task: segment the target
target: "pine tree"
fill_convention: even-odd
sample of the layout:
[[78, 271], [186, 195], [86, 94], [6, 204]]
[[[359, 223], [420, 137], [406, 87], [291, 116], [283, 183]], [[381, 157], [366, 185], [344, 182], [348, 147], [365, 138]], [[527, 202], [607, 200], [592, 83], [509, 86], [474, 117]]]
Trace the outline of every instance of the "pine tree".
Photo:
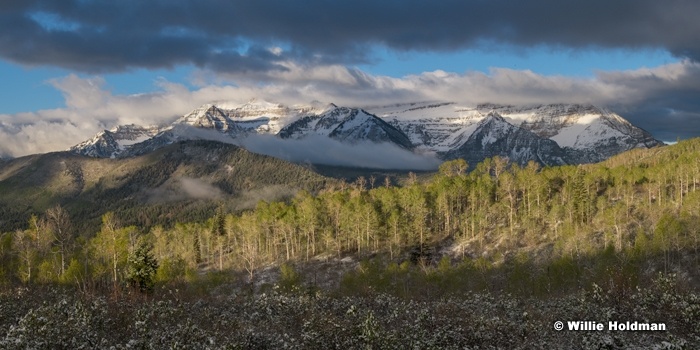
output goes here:
[[158, 268], [158, 263], [151, 253], [152, 246], [142, 242], [129, 257], [127, 263], [127, 282], [133, 287], [137, 287], [142, 293], [151, 293], [155, 284], [155, 279]]

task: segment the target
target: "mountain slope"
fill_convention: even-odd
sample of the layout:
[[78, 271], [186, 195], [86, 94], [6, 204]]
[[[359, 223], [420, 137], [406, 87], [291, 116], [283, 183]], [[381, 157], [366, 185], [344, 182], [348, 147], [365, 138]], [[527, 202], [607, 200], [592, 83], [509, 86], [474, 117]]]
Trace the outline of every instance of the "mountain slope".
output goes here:
[[216, 130], [222, 133], [228, 134], [234, 137], [243, 131], [242, 130], [229, 116], [230, 115], [214, 105], [205, 105], [176, 120], [172, 125], [188, 125], [199, 128], [210, 129]]
[[97, 225], [101, 214], [107, 211], [116, 211], [130, 223], [148, 226], [155, 224], [172, 224], [175, 219], [179, 220], [208, 214], [207, 210], [222, 203], [232, 210], [253, 206], [261, 199], [271, 200], [290, 195], [300, 188], [315, 192], [331, 181], [301, 166], [271, 157], [255, 154], [232, 145], [209, 141], [187, 141], [172, 144], [142, 156], [120, 159], [101, 159], [60, 152], [22, 157], [0, 164], [0, 213], [11, 211], [13, 215], [0, 217], [0, 233], [25, 225], [30, 213], [43, 211], [56, 204], [64, 205], [81, 225]]

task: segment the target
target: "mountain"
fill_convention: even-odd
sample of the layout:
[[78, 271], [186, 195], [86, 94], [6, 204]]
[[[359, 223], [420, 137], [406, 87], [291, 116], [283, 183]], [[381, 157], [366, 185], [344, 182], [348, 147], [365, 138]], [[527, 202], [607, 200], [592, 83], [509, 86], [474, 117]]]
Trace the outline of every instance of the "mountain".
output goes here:
[[114, 158], [124, 151], [134, 145], [147, 140], [155, 136], [158, 132], [158, 127], [143, 127], [132, 124], [130, 125], [118, 126], [110, 130], [105, 130], [100, 132], [90, 139], [73, 146], [69, 150], [74, 153], [91, 157], [102, 158]]
[[[473, 107], [466, 107], [453, 103], [412, 103], [375, 107], [368, 107], [368, 109], [405, 133], [417, 148], [452, 157], [458, 149], [462, 149], [462, 154], [467, 151], [462, 147], [476, 131], [482, 121], [491, 113], [496, 113], [502, 117], [505, 122], [530, 132], [543, 139], [553, 140], [566, 155], [562, 158], [567, 164], [575, 164], [597, 162], [634, 148], [648, 148], [663, 145], [660, 141], [654, 139], [648, 132], [636, 127], [618, 115], [605, 109], [590, 105], [570, 104], [557, 104], [519, 107], [489, 104], [484, 104]], [[540, 152], [551, 148], [553, 160], [560, 156], [560, 150], [546, 146]], [[489, 151], [477, 148], [472, 150], [478, 154], [492, 154]], [[504, 152], [501, 156], [511, 156], [511, 151]]]
[[308, 106], [302, 106], [288, 107], [284, 105], [253, 99], [242, 105], [224, 102], [216, 104], [207, 104], [196, 109], [177, 120], [174, 124], [188, 125], [196, 127], [213, 129], [230, 135], [234, 137], [238, 134], [277, 134], [288, 123], [301, 117], [319, 112], [318, 107]]
[[[242, 105], [234, 105], [229, 103], [211, 104], [204, 105], [179, 118], [169, 125], [161, 127], [154, 127], [144, 128], [133, 125], [121, 126], [115, 129], [100, 132], [92, 138], [70, 148], [69, 152], [98, 158], [120, 158], [131, 157], [146, 154], [162, 147], [184, 140], [215, 139], [226, 141], [250, 134], [277, 134], [284, 125], [309, 113], [313, 114], [317, 112], [316, 108], [307, 106], [297, 107], [287, 107], [280, 105], [254, 99]], [[131, 130], [131, 134], [140, 133], [138, 137], [127, 136], [127, 132], [119, 133], [114, 130]]]
[[205, 219], [213, 206], [224, 205], [231, 210], [254, 207], [259, 200], [277, 200], [291, 195], [301, 188], [314, 193], [333, 181], [302, 166], [271, 157], [253, 153], [234, 145], [202, 140], [176, 142], [144, 155], [118, 159], [89, 157], [68, 152], [58, 152], [20, 157], [0, 164], [0, 232], [7, 232], [26, 225], [29, 213], [40, 212], [59, 203], [71, 213], [76, 225], [99, 225], [100, 216], [107, 211], [114, 211], [129, 224], [138, 224], [146, 228], [156, 224], [172, 224], [174, 220]]
[[424, 102], [359, 108], [341, 107], [331, 104], [324, 107], [313, 105], [291, 107], [259, 100], [252, 100], [244, 104], [221, 103], [204, 105], [181, 117], [169, 125], [159, 128], [143, 128], [132, 125], [101, 132], [94, 137], [71, 148], [70, 152], [99, 158], [140, 156], [179, 141], [205, 139], [240, 144], [239, 140], [254, 134], [267, 134], [283, 139], [303, 139], [311, 136], [328, 138], [350, 146], [363, 142], [371, 144], [392, 144], [410, 153], [433, 154], [442, 159], [465, 158], [473, 165], [488, 157], [499, 155], [520, 163], [534, 160], [544, 165], [589, 163], [602, 161], [612, 156], [634, 148], [647, 148], [663, 145], [647, 132], [635, 126], [611, 111], [590, 105], [560, 104], [529, 106], [515, 106], [484, 104], [471, 107], [449, 102]]
[[608, 110], [590, 105], [576, 105], [556, 104], [522, 108], [517, 108], [510, 106], [480, 106], [482, 111], [486, 110], [495, 111], [510, 119], [515, 124], [536, 134], [541, 137], [548, 138], [556, 142], [560, 147], [570, 149], [570, 154], [579, 154], [580, 159], [569, 159], [570, 163], [585, 163], [602, 161], [612, 156], [634, 148], [650, 148], [664, 144], [654, 139], [652, 135], [642, 129], [636, 127], [618, 115]]
[[284, 127], [278, 134], [281, 138], [288, 138], [297, 139], [312, 135], [326, 136], [342, 142], [355, 143], [362, 141], [369, 141], [377, 143], [388, 142], [395, 144], [405, 149], [413, 149], [413, 144], [405, 134], [383, 120], [360, 109], [354, 108], [338, 107], [331, 104], [328, 110], [321, 114], [304, 117]]
[[483, 119], [477, 123], [474, 132], [457, 148], [444, 153], [443, 159], [454, 159], [461, 158], [466, 160], [468, 164], [475, 165], [487, 158], [498, 156], [505, 157], [518, 164], [523, 165], [532, 160], [544, 165], [554, 166], [567, 164], [567, 156], [565, 151], [555, 142], [549, 139], [543, 138], [528, 130], [512, 125], [496, 112], [491, 112]]
[[192, 111], [188, 114], [180, 118], [173, 123], [174, 126], [181, 125], [187, 125], [199, 128], [208, 129], [212, 129], [230, 135], [234, 137], [244, 131], [243, 129], [232, 120], [229, 113], [214, 105], [206, 105]]
[[[92, 138], [70, 148], [73, 153], [100, 158], [122, 158], [143, 155], [178, 141], [204, 139], [211, 139], [227, 142], [252, 134], [270, 134], [289, 139], [298, 139], [312, 135], [327, 137], [342, 142], [351, 144], [363, 141], [378, 143], [389, 142], [408, 150], [413, 148], [411, 141], [399, 130], [383, 120], [360, 109], [340, 107], [331, 104], [324, 109], [308, 106], [291, 108], [267, 102], [251, 101], [238, 107], [227, 104], [214, 105], [210, 104], [204, 105], [181, 117], [168, 126], [157, 128], [141, 128], [133, 125], [116, 128], [125, 132], [118, 133], [113, 130], [102, 131]], [[129, 135], [123, 130], [132, 130]]]

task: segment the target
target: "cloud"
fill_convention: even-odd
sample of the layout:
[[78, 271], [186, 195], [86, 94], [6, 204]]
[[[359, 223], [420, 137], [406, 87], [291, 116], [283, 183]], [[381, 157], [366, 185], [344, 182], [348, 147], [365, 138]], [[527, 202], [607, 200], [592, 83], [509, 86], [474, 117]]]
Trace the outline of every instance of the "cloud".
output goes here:
[[301, 139], [282, 139], [273, 135], [264, 135], [252, 134], [242, 138], [233, 139], [226, 135], [212, 130], [183, 126], [177, 129], [177, 134], [192, 139], [201, 139], [233, 144], [255, 153], [267, 155], [297, 163], [319, 164], [382, 169], [434, 170], [443, 162], [434, 155], [429, 153], [422, 154], [411, 152], [389, 143], [360, 142], [351, 144], [338, 141], [325, 136], [311, 135]]
[[90, 73], [122, 71], [134, 68], [167, 68], [187, 64], [220, 72], [254, 72], [267, 71], [286, 72], [285, 62], [292, 61], [301, 64], [356, 64], [374, 61], [370, 47], [383, 46], [395, 51], [451, 51], [472, 48], [488, 49], [501, 45], [520, 47], [544, 46], [573, 49], [606, 48], [662, 48], [677, 56], [698, 60], [700, 56], [700, 42], [697, 37], [700, 27], [696, 14], [700, 12], [700, 2], [684, 0], [621, 0], [617, 1], [537, 0], [515, 2], [504, 0], [450, 0], [428, 3], [421, 0], [387, 1], [361, 0], [312, 0], [301, 2], [281, 0], [246, 1], [240, 0], [202, 2], [191, 0], [117, 2], [69, 0], [63, 1], [36, 0], [32, 1], [4, 1], [0, 6], [0, 57], [26, 65], [52, 65]]
[[700, 100], [696, 97], [700, 95], [700, 64], [688, 60], [650, 69], [645, 68], [631, 71], [619, 72], [604, 72], [598, 74], [598, 79], [604, 86], [609, 86], [616, 92], [614, 99], [609, 101], [609, 106], [634, 124], [651, 132], [655, 137], [665, 141], [674, 141], [678, 138], [683, 139], [700, 136]]
[[70, 75], [64, 78], [52, 80], [51, 84], [63, 94], [66, 106], [61, 108], [9, 115], [0, 113], [0, 153], [16, 156], [62, 150], [90, 137], [101, 130], [124, 124], [159, 124], [170, 121], [200, 102], [197, 95], [178, 85], [162, 83], [160, 92], [151, 94], [135, 95], [114, 95], [104, 89], [104, 80], [100, 78], [81, 78], [75, 75]]
[[[63, 150], [91, 137], [100, 130], [130, 123], [142, 125], [165, 124], [203, 104], [220, 101], [242, 103], [255, 98], [291, 105], [318, 101], [353, 107], [422, 101], [449, 101], [470, 105], [487, 102], [507, 104], [590, 103], [611, 108], [636, 125], [648, 130], [656, 137], [666, 141], [699, 136], [700, 118], [697, 112], [700, 108], [700, 64], [689, 60], [656, 67], [614, 72], [599, 72], [592, 78], [540, 75], [530, 71], [495, 68], [488, 73], [477, 72], [455, 73], [436, 71], [398, 78], [368, 74], [360, 70], [339, 65], [304, 66], [289, 62], [284, 63], [285, 70], [253, 73], [227, 73], [218, 85], [205, 85], [191, 91], [183, 85], [164, 81], [157, 82], [159, 90], [151, 93], [132, 95], [114, 95], [105, 88], [105, 80], [99, 77], [83, 78], [73, 75], [54, 80], [50, 83], [64, 95], [66, 107], [0, 116], [0, 154], [15, 156]], [[226, 85], [225, 81], [235, 81], [237, 85]]]
[[220, 189], [198, 179], [188, 178], [183, 177], [179, 179], [180, 184], [182, 190], [188, 197], [196, 199], [217, 199], [222, 197], [223, 193]]
[[384, 169], [436, 170], [441, 162], [434, 154], [417, 154], [388, 143], [381, 144], [369, 142], [362, 142], [353, 144], [343, 143], [324, 136], [311, 136], [296, 140], [282, 139], [268, 135], [253, 135], [235, 142], [244, 148], [252, 152], [268, 155], [294, 162], [345, 166]]
[[145, 194], [148, 202], [170, 202], [188, 199], [221, 199], [224, 195], [222, 190], [200, 179], [184, 177], [179, 177], [157, 188], [145, 190]]
[[266, 186], [259, 189], [247, 190], [242, 191], [236, 194], [237, 196], [234, 209], [239, 210], [255, 208], [260, 201], [264, 201], [268, 202], [279, 201], [293, 197], [298, 190], [285, 185], [269, 185], [271, 186]]

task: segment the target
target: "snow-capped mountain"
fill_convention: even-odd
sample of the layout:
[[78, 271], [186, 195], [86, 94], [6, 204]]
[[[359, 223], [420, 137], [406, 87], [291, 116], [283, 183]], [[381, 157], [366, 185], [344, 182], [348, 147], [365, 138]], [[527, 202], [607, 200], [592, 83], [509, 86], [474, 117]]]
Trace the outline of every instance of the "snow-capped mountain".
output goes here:
[[521, 164], [531, 160], [547, 165], [572, 164], [596, 162], [633, 148], [657, 146], [663, 144], [645, 131], [634, 126], [618, 115], [605, 109], [589, 105], [567, 105], [561, 104], [520, 107], [486, 104], [471, 107], [447, 102], [427, 102], [358, 108], [340, 107], [333, 104], [289, 107], [263, 101], [252, 100], [245, 104], [221, 103], [204, 105], [179, 118], [169, 125], [161, 128], [145, 128], [131, 125], [103, 131], [94, 137], [71, 148], [72, 152], [94, 157], [128, 157], [147, 153], [177, 141], [206, 138], [228, 142], [254, 134], [271, 134], [283, 139], [301, 139], [309, 136], [326, 137], [350, 145], [362, 142], [393, 144], [409, 152], [432, 153], [443, 159], [465, 158], [473, 166], [487, 157], [502, 156]]
[[368, 107], [367, 110], [377, 115], [406, 134], [414, 146], [438, 153], [449, 151], [458, 147], [467, 140], [470, 135], [476, 130], [477, 123], [485, 117], [474, 110], [463, 109], [452, 103], [412, 103], [410, 104], [402, 104], [380, 107]]
[[658, 146], [664, 144], [650, 136], [648, 132], [636, 127], [618, 115], [605, 109], [589, 105], [573, 105], [559, 104], [520, 107], [486, 104], [470, 108], [453, 103], [413, 103], [371, 108], [367, 108], [404, 132], [418, 148], [422, 148], [442, 154], [447, 154], [461, 147], [476, 130], [480, 122], [490, 113], [495, 112], [511, 125], [527, 130], [544, 139], [552, 140], [567, 153], [566, 162], [570, 164], [597, 162], [633, 148]]
[[90, 139], [80, 143], [70, 148], [71, 152], [87, 156], [99, 158], [113, 158], [118, 156], [123, 152], [133, 146], [148, 140], [157, 135], [159, 131], [158, 127], [144, 127], [132, 124], [128, 125], [118, 126], [110, 130], [103, 130]]
[[583, 153], [586, 158], [576, 163], [600, 161], [630, 149], [641, 147], [647, 148], [662, 145], [660, 141], [654, 139], [648, 132], [636, 127], [618, 115], [605, 109], [589, 105], [575, 105], [555, 104], [524, 108], [516, 108], [509, 106], [480, 106], [482, 111], [489, 110], [497, 111], [513, 123], [538, 135], [553, 140], [562, 148], [569, 148]]
[[225, 103], [218, 105], [227, 111], [232, 119], [243, 129], [250, 134], [252, 132], [260, 134], [278, 134], [282, 128], [291, 122], [305, 116], [320, 113], [323, 109], [313, 106], [306, 105], [289, 107], [278, 104], [254, 99], [240, 106]]
[[[221, 137], [227, 137], [232, 139], [250, 134], [277, 134], [283, 126], [296, 120], [305, 115], [317, 113], [320, 109], [310, 106], [295, 107], [293, 108], [254, 99], [242, 105], [228, 103], [206, 104], [177, 119], [171, 124], [160, 128], [156, 127], [143, 128], [134, 125], [122, 126], [112, 130], [105, 130], [99, 133], [92, 138], [70, 148], [71, 152], [88, 156], [105, 158], [126, 157], [141, 155], [175, 142], [194, 139], [211, 138], [212, 133], [205, 135], [197, 130], [204, 130], [217, 131]], [[147, 129], [148, 133], [136, 138], [114, 132], [118, 130], [132, 130], [136, 134], [142, 129]]]
[[229, 113], [214, 105], [205, 105], [194, 110], [188, 114], [180, 118], [174, 122], [173, 126], [182, 125], [189, 125], [197, 128], [212, 129], [234, 136], [243, 132], [243, 129], [236, 123], [232, 120]]
[[377, 143], [388, 142], [393, 143], [405, 149], [413, 149], [413, 144], [405, 134], [383, 120], [360, 109], [355, 108], [339, 107], [332, 104], [322, 114], [306, 116], [284, 127], [278, 134], [281, 138], [288, 138], [297, 139], [312, 135], [326, 136], [344, 142], [355, 143], [359, 141], [369, 141]]
[[233, 135], [241, 133], [277, 134], [284, 126], [297, 119], [310, 114], [319, 113], [319, 109], [311, 106], [291, 107], [254, 99], [242, 105], [237, 105], [230, 103], [207, 104], [196, 109], [177, 120], [175, 124], [189, 125], [200, 128], [209, 128]]
[[457, 148], [444, 153], [444, 159], [455, 159], [460, 158], [464, 159], [470, 164], [474, 165], [488, 158], [496, 156], [506, 157], [512, 161], [522, 165], [532, 160], [544, 165], [567, 165], [566, 153], [557, 143], [549, 139], [541, 137], [526, 129], [512, 125], [496, 112], [491, 112], [483, 119], [477, 123], [474, 132]]

